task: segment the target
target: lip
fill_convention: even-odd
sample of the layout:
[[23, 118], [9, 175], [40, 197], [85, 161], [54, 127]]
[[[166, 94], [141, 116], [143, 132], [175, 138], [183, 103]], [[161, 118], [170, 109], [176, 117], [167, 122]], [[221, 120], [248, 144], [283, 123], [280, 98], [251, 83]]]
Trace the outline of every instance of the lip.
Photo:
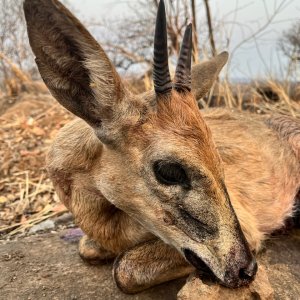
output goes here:
[[218, 279], [212, 271], [204, 261], [192, 251], [189, 249], [183, 249], [183, 252], [185, 257], [197, 270], [200, 275], [204, 275], [207, 279], [207, 277], [215, 281], [219, 280]]
[[[217, 282], [224, 286], [228, 287], [229, 288], [236, 288], [247, 285], [251, 282], [252, 282], [254, 277], [250, 277], [245, 276], [244, 278], [238, 278], [236, 277], [240, 275], [234, 276], [231, 272], [227, 271], [226, 271], [223, 279], [221, 279], [215, 275], [213, 271], [204, 260], [197, 255], [191, 250], [186, 248], [183, 251], [185, 258], [196, 268], [199, 275]], [[257, 265], [254, 271], [255, 274], [257, 270]]]

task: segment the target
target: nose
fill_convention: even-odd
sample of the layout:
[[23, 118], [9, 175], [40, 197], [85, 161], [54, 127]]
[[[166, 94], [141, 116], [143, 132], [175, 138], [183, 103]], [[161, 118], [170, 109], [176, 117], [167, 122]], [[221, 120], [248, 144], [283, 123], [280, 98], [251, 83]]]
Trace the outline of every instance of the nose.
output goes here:
[[257, 270], [257, 264], [255, 258], [252, 257], [249, 261], [251, 261], [246, 265], [245, 265], [241, 268], [229, 267], [225, 273], [225, 275], [224, 280], [220, 283], [228, 287], [232, 288], [236, 288], [241, 286], [248, 285], [254, 280]]
[[254, 257], [252, 260], [246, 268], [241, 268], [239, 272], [239, 276], [240, 280], [249, 282], [253, 280], [256, 274], [257, 270], [257, 263]]
[[257, 270], [257, 264], [255, 258], [250, 256], [248, 260], [249, 262], [247, 265], [245, 260], [243, 263], [243, 267], [239, 268], [235, 262], [233, 265], [228, 266], [223, 279], [218, 279], [213, 272], [213, 270], [197, 255], [192, 250], [188, 249], [183, 249], [184, 256], [201, 274], [217, 280], [223, 285], [230, 288], [236, 288], [242, 286], [247, 285], [253, 281], [255, 277]]

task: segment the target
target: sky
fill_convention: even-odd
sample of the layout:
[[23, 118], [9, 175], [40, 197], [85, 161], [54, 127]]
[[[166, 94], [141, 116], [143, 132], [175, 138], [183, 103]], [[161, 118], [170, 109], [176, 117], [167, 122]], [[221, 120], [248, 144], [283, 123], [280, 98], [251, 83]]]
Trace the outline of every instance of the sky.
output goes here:
[[[220, 47], [219, 51], [228, 50], [230, 55], [230, 76], [235, 79], [248, 80], [254, 78], [265, 78], [270, 76], [279, 77], [283, 77], [285, 68], [287, 61], [278, 48], [278, 40], [284, 31], [288, 31], [295, 22], [300, 20], [300, 0], [210, 0], [213, 23], [222, 20], [221, 30], [223, 35], [230, 36], [230, 44]], [[69, 0], [76, 12], [76, 14], [86, 20], [92, 19], [99, 20], [103, 19], [110, 20], [114, 20], [126, 16], [130, 16], [131, 12], [130, 8], [137, 0]], [[196, 0], [197, 6], [197, 17], [199, 25], [206, 20], [205, 12], [202, 0]], [[250, 38], [252, 34], [265, 25], [278, 7], [280, 7], [279, 12], [269, 25], [259, 33], [255, 40]], [[249, 41], [237, 47], [241, 42], [249, 37]], [[285, 4], [280, 8], [281, 2]], [[233, 12], [237, 9], [237, 13]]]

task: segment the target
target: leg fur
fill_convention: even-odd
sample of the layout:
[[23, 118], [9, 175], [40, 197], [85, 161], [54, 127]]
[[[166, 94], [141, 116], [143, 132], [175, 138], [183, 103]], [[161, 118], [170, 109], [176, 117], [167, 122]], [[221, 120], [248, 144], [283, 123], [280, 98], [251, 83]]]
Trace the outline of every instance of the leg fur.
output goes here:
[[90, 239], [97, 242], [103, 248], [117, 255], [125, 250], [154, 237], [136, 221], [107, 201], [105, 197], [97, 190], [89, 184], [94, 181], [85, 175], [77, 174], [73, 180], [72, 191], [72, 198], [67, 201], [65, 193], [51, 176], [60, 199], [68, 208], [72, 213], [76, 223]]
[[99, 243], [94, 241], [90, 239], [85, 235], [81, 239], [79, 243], [79, 254], [82, 259], [86, 262], [93, 265], [100, 264], [104, 263], [116, 257], [114, 253], [103, 248]]
[[172, 280], [186, 276], [191, 273], [195, 268], [189, 265], [176, 249], [164, 243], [160, 240], [152, 240], [134, 247], [120, 255], [115, 260], [113, 268], [113, 274], [116, 284], [123, 292], [131, 294], [139, 292], [156, 285]]

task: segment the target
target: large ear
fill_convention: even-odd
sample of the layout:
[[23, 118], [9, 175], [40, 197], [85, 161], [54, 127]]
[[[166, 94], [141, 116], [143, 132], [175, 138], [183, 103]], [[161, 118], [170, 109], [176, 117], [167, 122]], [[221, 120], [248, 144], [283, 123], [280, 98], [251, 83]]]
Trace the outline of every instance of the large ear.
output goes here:
[[213, 84], [223, 67], [226, 63], [228, 59], [228, 52], [222, 52], [222, 53], [210, 60], [196, 65], [192, 67], [192, 90], [197, 100], [203, 97], [211, 88]]
[[101, 47], [80, 22], [57, 0], [25, 0], [24, 4], [24, 8], [30, 44], [36, 57], [36, 62], [41, 75], [45, 83], [53, 95], [63, 106], [76, 115], [88, 122], [93, 128], [100, 128], [104, 121], [108, 121], [112, 118], [115, 105], [121, 101], [124, 96], [124, 89], [121, 80], [112, 64]]

